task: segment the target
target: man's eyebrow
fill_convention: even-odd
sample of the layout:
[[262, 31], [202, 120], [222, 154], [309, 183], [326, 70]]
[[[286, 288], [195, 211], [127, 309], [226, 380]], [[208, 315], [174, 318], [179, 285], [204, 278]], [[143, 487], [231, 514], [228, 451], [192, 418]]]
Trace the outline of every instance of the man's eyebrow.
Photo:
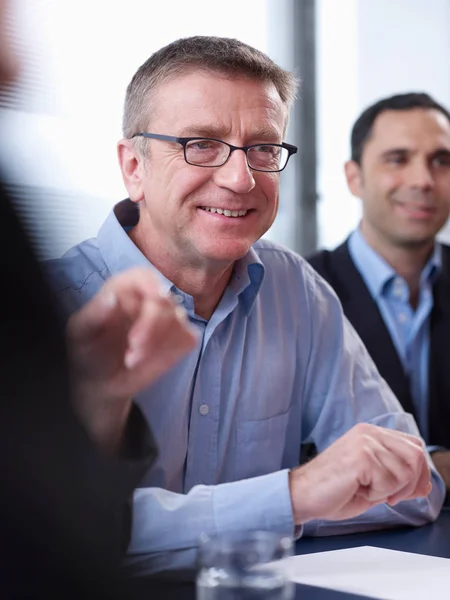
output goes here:
[[450, 149], [442, 147], [434, 151], [431, 155], [431, 156], [435, 157], [439, 157], [441, 156], [446, 157], [450, 157]]
[[251, 137], [254, 139], [270, 142], [276, 142], [280, 137], [280, 132], [271, 127], [266, 126], [262, 126], [255, 129], [251, 132]]
[[224, 133], [224, 129], [217, 127], [209, 125], [199, 124], [192, 124], [187, 127], [181, 130], [180, 137], [200, 137], [219, 138]]
[[[200, 137], [222, 139], [229, 135], [229, 129], [224, 127], [201, 124], [193, 124], [181, 130], [179, 137]], [[254, 140], [277, 143], [280, 134], [274, 128], [266, 127], [259, 127], [252, 130], [249, 139]]]
[[386, 150], [382, 152], [380, 156], [384, 158], [384, 157], [388, 157], [394, 155], [406, 155], [414, 153], [410, 149], [402, 147], [398, 147], [396, 148], [391, 148]]
[[[402, 147], [393, 148], [386, 150], [379, 155], [383, 158], [388, 158], [391, 156], [406, 156], [415, 154], [417, 151]], [[429, 155], [430, 157], [434, 157], [445, 156], [445, 157], [450, 156], [450, 148], [441, 147], [433, 151]]]

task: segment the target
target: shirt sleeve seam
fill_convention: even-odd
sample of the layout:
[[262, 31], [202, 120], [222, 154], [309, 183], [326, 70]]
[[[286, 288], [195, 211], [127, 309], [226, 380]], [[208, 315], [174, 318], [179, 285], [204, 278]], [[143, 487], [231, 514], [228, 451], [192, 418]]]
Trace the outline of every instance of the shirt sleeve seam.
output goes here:
[[58, 295], [67, 291], [70, 290], [77, 292], [80, 292], [84, 288], [88, 281], [94, 274], [98, 274], [103, 280], [107, 279], [103, 276], [104, 272], [108, 270], [108, 268], [106, 265], [101, 269], [95, 269], [88, 274], [82, 283], [76, 286], [67, 285], [66, 287], [62, 288], [57, 291], [57, 295]]

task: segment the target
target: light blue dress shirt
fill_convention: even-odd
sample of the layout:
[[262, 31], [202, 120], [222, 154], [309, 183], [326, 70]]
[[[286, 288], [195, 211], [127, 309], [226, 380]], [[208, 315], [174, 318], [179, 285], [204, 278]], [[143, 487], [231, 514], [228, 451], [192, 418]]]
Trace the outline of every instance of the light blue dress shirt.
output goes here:
[[[365, 348], [345, 317], [334, 292], [299, 255], [262, 239], [236, 264], [228, 287], [209, 322], [195, 315], [193, 299], [157, 272], [164, 288], [178, 294], [200, 336], [196, 349], [136, 399], [151, 424], [159, 446], [159, 458], [135, 493], [132, 536], [129, 552], [130, 560], [152, 571], [174, 565], [176, 551], [195, 549], [200, 535], [247, 530], [264, 529], [292, 536], [294, 529], [288, 481], [288, 470], [298, 465], [301, 443], [313, 442], [320, 452], [358, 422], [362, 421], [419, 434], [412, 416], [405, 413], [376, 369]], [[51, 283], [68, 315], [95, 295], [108, 277], [138, 264], [156, 270], [128, 237], [126, 230], [138, 221], [136, 206], [127, 200], [116, 205], [96, 237], [73, 248], [62, 258], [45, 264]], [[432, 466], [433, 489], [428, 497], [401, 503], [395, 507], [379, 506], [353, 520], [342, 522], [314, 521], [304, 525], [303, 534], [322, 535], [363, 530], [403, 524], [420, 525], [437, 517], [444, 498], [444, 485]]]
[[410, 383], [410, 390], [420, 430], [424, 439], [428, 442], [428, 385], [430, 334], [430, 316], [433, 305], [432, 286], [441, 269], [441, 247], [437, 242], [433, 254], [421, 273], [418, 304], [415, 311], [410, 305], [408, 285], [380, 255], [375, 252], [367, 242], [358, 228], [349, 238], [349, 251], [355, 265], [365, 282], [382, 316]]

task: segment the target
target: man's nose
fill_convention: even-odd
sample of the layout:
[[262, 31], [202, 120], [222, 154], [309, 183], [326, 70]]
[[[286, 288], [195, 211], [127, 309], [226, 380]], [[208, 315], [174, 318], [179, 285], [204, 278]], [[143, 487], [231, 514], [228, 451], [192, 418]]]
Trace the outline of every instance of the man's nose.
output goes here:
[[227, 188], [238, 194], [242, 194], [249, 193], [255, 186], [255, 182], [252, 171], [248, 165], [245, 151], [239, 150], [235, 150], [230, 155], [226, 163], [215, 170], [214, 179], [215, 183], [221, 187]]
[[414, 188], [421, 189], [431, 189], [434, 185], [434, 180], [432, 171], [428, 162], [422, 160], [418, 160], [411, 164], [409, 171], [409, 185]]

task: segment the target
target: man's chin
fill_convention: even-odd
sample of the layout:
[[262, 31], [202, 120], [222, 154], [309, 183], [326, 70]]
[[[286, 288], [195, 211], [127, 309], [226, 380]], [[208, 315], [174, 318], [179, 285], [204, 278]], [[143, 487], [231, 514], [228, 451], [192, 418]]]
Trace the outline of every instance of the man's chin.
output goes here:
[[404, 248], [408, 248], [412, 250], [418, 250], [433, 247], [435, 240], [435, 234], [424, 234], [420, 235], [406, 235], [401, 238], [397, 240], [398, 245]]
[[224, 244], [217, 243], [212, 247], [206, 248], [200, 253], [204, 258], [213, 262], [227, 264], [233, 263], [243, 258], [248, 252], [254, 242], [246, 241], [245, 242], [241, 240], [233, 242], [227, 240]]

